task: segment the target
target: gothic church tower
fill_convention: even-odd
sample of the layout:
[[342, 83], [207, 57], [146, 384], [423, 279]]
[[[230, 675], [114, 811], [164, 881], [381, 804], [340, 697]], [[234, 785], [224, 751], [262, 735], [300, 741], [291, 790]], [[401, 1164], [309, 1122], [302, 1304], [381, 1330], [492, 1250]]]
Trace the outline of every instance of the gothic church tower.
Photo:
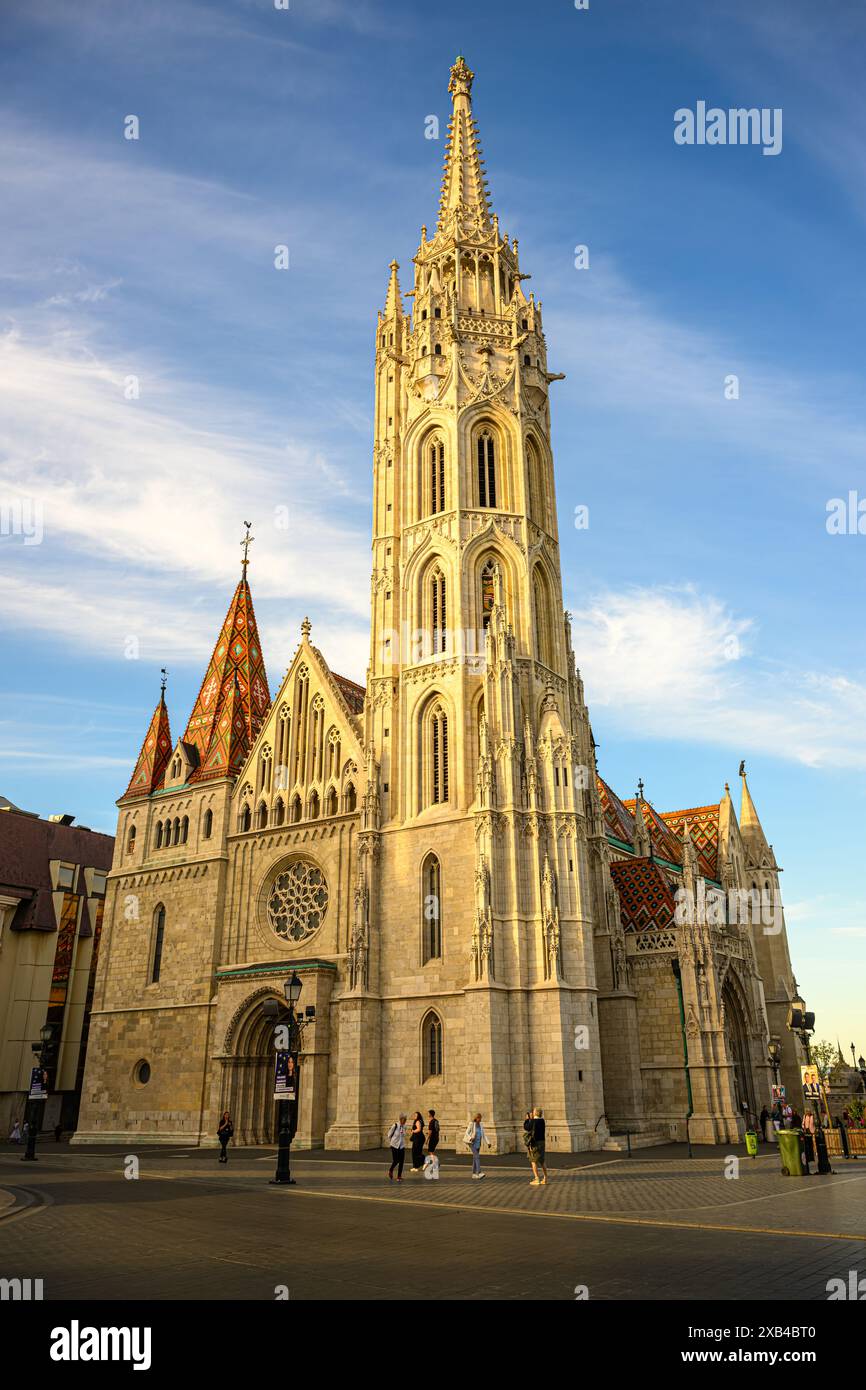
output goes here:
[[395, 261], [376, 329], [372, 625], [364, 736], [376, 775], [376, 822], [366, 855], [362, 835], [359, 890], [364, 907], [356, 938], [365, 961], [344, 1004], [339, 1046], [341, 1075], [355, 1071], [345, 1047], [353, 1038], [361, 1074], [357, 1124], [346, 1124], [346, 1107], [339, 1104], [326, 1143], [342, 1147], [371, 1141], [387, 1115], [404, 1107], [437, 1108], [450, 1139], [476, 1109], [501, 1150], [517, 1146], [527, 1104], [545, 1106], [549, 1147], [570, 1150], [598, 1145], [605, 1137], [596, 994], [592, 923], [605, 909], [603, 845], [590, 728], [563, 607], [550, 432], [549, 373], [540, 304], [525, 296], [517, 248], [492, 210], [471, 103], [472, 73], [461, 56], [451, 69], [452, 113], [436, 231], [423, 228], [414, 266], [411, 313], [405, 312]]

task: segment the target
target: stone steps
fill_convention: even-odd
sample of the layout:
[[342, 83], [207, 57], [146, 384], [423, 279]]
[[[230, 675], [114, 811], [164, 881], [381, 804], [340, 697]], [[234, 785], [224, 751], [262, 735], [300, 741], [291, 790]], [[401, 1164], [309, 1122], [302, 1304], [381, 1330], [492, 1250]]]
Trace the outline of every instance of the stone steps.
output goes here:
[[[646, 1131], [639, 1133], [632, 1133], [630, 1137], [630, 1146], [632, 1150], [670, 1143], [671, 1139], [670, 1134], [659, 1129]], [[629, 1147], [629, 1140], [626, 1134], [611, 1134], [602, 1146], [603, 1151], [612, 1151], [627, 1152]]]

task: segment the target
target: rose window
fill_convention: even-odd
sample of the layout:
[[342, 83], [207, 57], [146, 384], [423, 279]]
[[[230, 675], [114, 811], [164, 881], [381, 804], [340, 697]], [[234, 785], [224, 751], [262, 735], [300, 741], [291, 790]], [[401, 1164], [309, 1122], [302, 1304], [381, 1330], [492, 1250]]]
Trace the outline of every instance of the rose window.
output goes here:
[[322, 924], [328, 903], [328, 885], [321, 870], [309, 861], [297, 861], [277, 875], [270, 891], [267, 906], [267, 913], [270, 926], [277, 935], [288, 942], [301, 942], [315, 933]]

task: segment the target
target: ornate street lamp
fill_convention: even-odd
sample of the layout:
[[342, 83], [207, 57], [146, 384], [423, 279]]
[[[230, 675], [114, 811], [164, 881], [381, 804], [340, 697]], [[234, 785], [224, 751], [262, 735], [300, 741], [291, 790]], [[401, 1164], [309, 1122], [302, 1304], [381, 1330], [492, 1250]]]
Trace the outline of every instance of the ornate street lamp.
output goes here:
[[40, 1029], [40, 1043], [31, 1045], [38, 1068], [42, 1071], [42, 1097], [38, 1099], [29, 1095], [26, 1108], [27, 1132], [27, 1142], [22, 1161], [36, 1161], [36, 1143], [47, 1099], [47, 1084], [48, 1078], [46, 1067], [53, 1053], [55, 1030], [53, 1026], [46, 1022]]
[[293, 971], [292, 976], [284, 982], [283, 990], [288, 1007], [284, 1011], [277, 1000], [266, 1000], [262, 1007], [265, 1016], [273, 1019], [275, 1027], [286, 1026], [288, 1034], [288, 1048], [278, 1048], [278, 1053], [287, 1053], [285, 1064], [293, 1080], [293, 1095], [289, 1097], [280, 1096], [278, 1100], [278, 1149], [276, 1169], [272, 1184], [295, 1185], [290, 1170], [290, 1148], [297, 1126], [299, 1091], [299, 1073], [298, 1054], [300, 1050], [303, 1029], [315, 1019], [315, 1006], [307, 1006], [305, 1017], [297, 1017], [295, 1011], [304, 985], [297, 972]]

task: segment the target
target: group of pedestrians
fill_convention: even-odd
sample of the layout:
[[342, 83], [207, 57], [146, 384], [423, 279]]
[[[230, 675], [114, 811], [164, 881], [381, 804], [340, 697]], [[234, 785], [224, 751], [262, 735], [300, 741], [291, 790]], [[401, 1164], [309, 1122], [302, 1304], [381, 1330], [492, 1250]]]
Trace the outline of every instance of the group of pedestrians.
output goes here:
[[[422, 1173], [427, 1180], [439, 1180], [439, 1160], [436, 1153], [440, 1135], [440, 1126], [434, 1110], [428, 1110], [426, 1124], [421, 1111], [415, 1111], [409, 1123], [405, 1113], [401, 1112], [390, 1128], [387, 1138], [391, 1153], [391, 1162], [388, 1172], [388, 1180], [402, 1182], [407, 1140], [410, 1146], [412, 1158], [411, 1173]], [[548, 1176], [545, 1164], [546, 1149], [544, 1112], [539, 1106], [527, 1111], [523, 1124], [524, 1140], [532, 1171], [531, 1186], [547, 1185]], [[481, 1166], [481, 1154], [485, 1144], [489, 1151], [491, 1146], [484, 1129], [482, 1113], [476, 1111], [466, 1128], [462, 1139], [472, 1157], [471, 1180], [481, 1180], [486, 1176]]]
[[[402, 1182], [406, 1147], [407, 1131], [411, 1148], [412, 1160], [411, 1173], [421, 1172], [429, 1180], [439, 1180], [439, 1161], [436, 1151], [439, 1142], [440, 1126], [433, 1109], [428, 1111], [426, 1126], [421, 1112], [415, 1111], [408, 1127], [406, 1113], [401, 1113], [388, 1132], [388, 1142], [391, 1152], [391, 1163], [388, 1173], [389, 1180], [398, 1182]], [[426, 1140], [427, 1154], [423, 1154]]]

